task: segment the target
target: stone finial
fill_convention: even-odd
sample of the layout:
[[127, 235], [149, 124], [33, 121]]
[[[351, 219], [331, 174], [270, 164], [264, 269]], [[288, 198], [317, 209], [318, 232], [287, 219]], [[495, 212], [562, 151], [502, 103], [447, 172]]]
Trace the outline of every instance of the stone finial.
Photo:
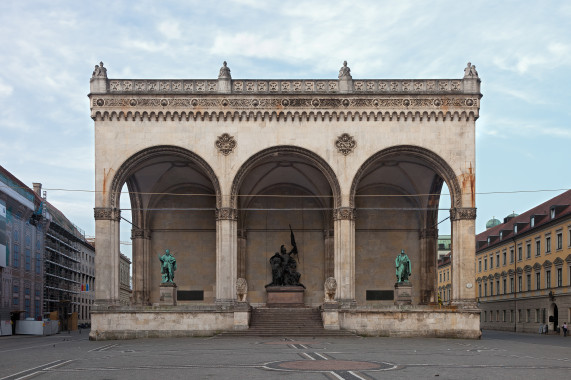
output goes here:
[[350, 71], [351, 71], [349, 67], [347, 65], [347, 61], [344, 61], [343, 64], [344, 65], [340, 68], [338, 78], [341, 79], [352, 79], [352, 77]]
[[224, 60], [223, 65], [220, 69], [218, 79], [231, 79], [230, 67], [229, 69], [227, 66], [227, 62], [225, 61]]
[[476, 70], [476, 66], [471, 64], [469, 61], [467, 64], [467, 66], [464, 70], [464, 78], [478, 78], [478, 74]]
[[107, 70], [104, 66], [103, 62], [100, 62], [100, 64], [95, 66], [92, 76], [92, 78], [103, 78], [107, 79]]

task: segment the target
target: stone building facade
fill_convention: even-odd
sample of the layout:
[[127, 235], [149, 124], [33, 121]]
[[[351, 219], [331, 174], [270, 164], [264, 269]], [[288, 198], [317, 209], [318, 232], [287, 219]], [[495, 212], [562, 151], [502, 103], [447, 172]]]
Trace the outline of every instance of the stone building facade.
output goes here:
[[128, 257], [121, 253], [120, 254], [120, 272], [119, 270], [120, 278], [119, 280], [120, 284], [120, 300], [121, 304], [125, 305], [129, 305], [131, 302], [131, 297], [132, 293], [131, 286], [131, 274], [130, 276], [131, 268], [131, 261]]
[[451, 279], [452, 259], [452, 253], [450, 252], [443, 256], [438, 258], [438, 279], [437, 277], [438, 285], [438, 292], [439, 302], [443, 304], [449, 304], [451, 300], [452, 283]]
[[548, 331], [553, 332], [558, 326], [571, 321], [571, 191], [568, 191], [519, 215], [511, 215], [505, 218], [502, 224], [493, 223], [491, 227], [476, 236], [477, 251], [475, 259], [477, 294], [481, 311], [481, 324], [483, 328], [510, 331], [538, 332], [541, 326], [548, 325]]
[[[348, 66], [344, 65], [335, 80], [234, 80], [225, 64], [220, 70], [218, 79], [160, 80], [109, 79], [102, 63], [93, 71], [89, 97], [95, 127], [96, 189], [95, 208], [98, 281], [96, 285], [97, 323], [91, 333], [94, 340], [126, 334], [155, 333], [156, 325], [129, 324], [129, 319], [146, 318], [145, 309], [159, 301], [160, 266], [156, 254], [170, 248], [178, 263], [176, 282], [180, 296], [179, 307], [199, 314], [210, 308], [211, 315], [201, 314], [204, 324], [172, 327], [184, 334], [232, 328], [236, 280], [243, 277], [248, 283], [248, 301], [253, 308], [266, 305], [265, 285], [271, 282], [270, 257], [284, 244], [290, 248], [290, 224], [299, 248], [298, 268], [305, 288], [304, 304], [315, 307], [323, 304], [325, 279], [334, 276], [338, 285], [335, 299], [339, 306], [339, 327], [375, 334], [389, 333], [383, 318], [389, 320], [395, 279], [393, 258], [404, 248], [412, 262], [412, 304], [430, 309], [436, 302], [437, 213], [441, 188], [445, 182], [451, 193], [452, 240], [456, 256], [453, 262], [451, 302], [459, 312], [442, 318], [459, 318], [451, 335], [479, 336], [478, 312], [475, 306], [473, 262], [474, 255], [475, 183], [475, 122], [479, 115], [480, 81], [474, 67], [468, 64], [462, 79], [414, 80], [353, 79]], [[119, 260], [120, 197], [124, 184], [129, 191], [131, 232], [133, 244], [133, 304], [128, 308], [116, 309], [120, 303]], [[366, 314], [372, 309], [389, 313], [384, 316]], [[413, 327], [403, 327], [399, 334], [412, 334]]]

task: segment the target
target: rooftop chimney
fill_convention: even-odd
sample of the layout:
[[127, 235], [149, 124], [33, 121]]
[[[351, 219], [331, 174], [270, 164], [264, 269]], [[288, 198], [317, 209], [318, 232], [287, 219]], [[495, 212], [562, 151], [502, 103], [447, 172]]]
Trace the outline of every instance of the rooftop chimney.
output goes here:
[[42, 184], [40, 183], [33, 183], [33, 189], [36, 194], [40, 197], [42, 196]]

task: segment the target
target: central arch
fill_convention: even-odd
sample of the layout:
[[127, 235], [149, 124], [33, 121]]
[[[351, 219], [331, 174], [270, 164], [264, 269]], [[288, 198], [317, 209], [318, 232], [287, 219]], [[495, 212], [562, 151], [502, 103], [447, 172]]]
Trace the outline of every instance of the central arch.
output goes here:
[[333, 275], [333, 234], [332, 209], [340, 204], [340, 189], [335, 173], [323, 159], [314, 153], [299, 147], [289, 146], [276, 146], [262, 151], [254, 155], [242, 165], [232, 184], [231, 197], [231, 205], [238, 211], [238, 277], [247, 278], [250, 302], [254, 305], [263, 305], [266, 300], [265, 285], [271, 282], [271, 270], [268, 259], [279, 249], [282, 243], [291, 248], [289, 224], [291, 224], [299, 251], [298, 268], [302, 276], [300, 282], [306, 286], [305, 297], [305, 304], [315, 306], [321, 304], [323, 297], [323, 284], [326, 277]]

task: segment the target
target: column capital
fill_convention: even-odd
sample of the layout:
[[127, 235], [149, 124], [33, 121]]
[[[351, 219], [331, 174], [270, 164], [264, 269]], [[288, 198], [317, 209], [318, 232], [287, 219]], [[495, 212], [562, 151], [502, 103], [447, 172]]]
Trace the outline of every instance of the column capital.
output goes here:
[[341, 208], [334, 209], [333, 216], [334, 220], [355, 220], [356, 218], [356, 210], [355, 208], [347, 207], [339, 207]]
[[216, 217], [216, 220], [237, 220], [238, 218], [238, 214], [237, 209], [229, 207], [223, 207], [216, 209], [215, 213]]
[[146, 230], [139, 228], [135, 228], [134, 226], [131, 230], [131, 239], [150, 239], [150, 232]]
[[450, 218], [452, 221], [461, 220], [475, 220], [476, 218], [476, 208], [451, 208], [450, 211]]
[[420, 239], [433, 238], [438, 238], [438, 229], [434, 228], [430, 228], [428, 229], [421, 229], [419, 232], [419, 237]]
[[97, 220], [109, 220], [120, 221], [121, 216], [121, 212], [120, 209], [114, 208], [95, 207], [94, 210], [94, 219]]

